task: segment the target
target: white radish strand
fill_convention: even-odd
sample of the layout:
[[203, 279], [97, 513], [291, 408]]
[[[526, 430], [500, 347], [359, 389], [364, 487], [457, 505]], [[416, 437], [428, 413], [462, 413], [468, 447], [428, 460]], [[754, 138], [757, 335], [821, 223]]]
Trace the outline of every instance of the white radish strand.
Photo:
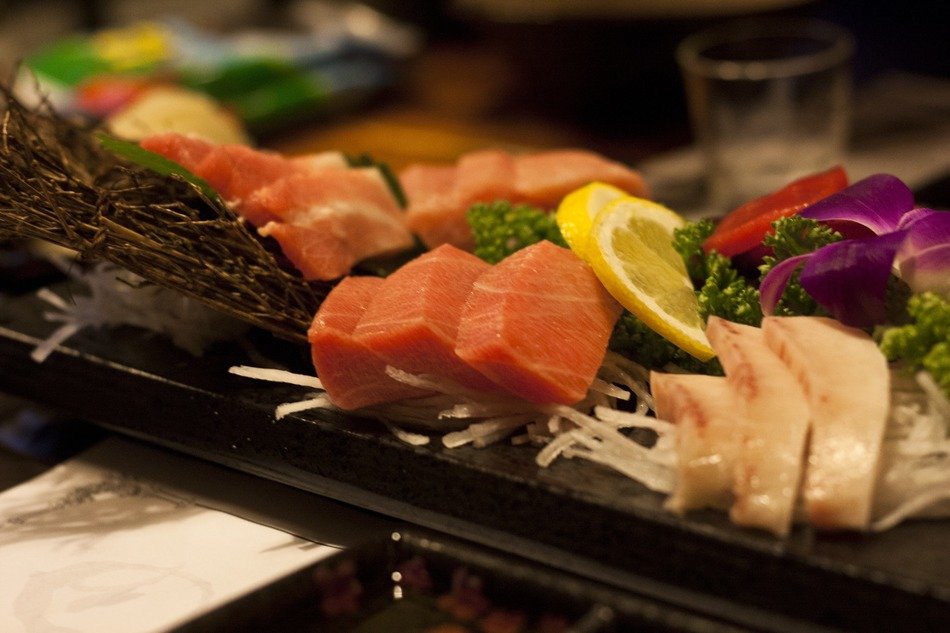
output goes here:
[[110, 326], [130, 325], [146, 329], [169, 337], [172, 343], [198, 357], [213, 343], [220, 340], [231, 340], [248, 329], [248, 325], [205, 306], [174, 291], [148, 284], [140, 277], [109, 263], [100, 263], [84, 271], [71, 261], [55, 257], [49, 260], [87, 288], [88, 294], [71, 293], [68, 300], [43, 287], [36, 295], [59, 312], [43, 312], [45, 321], [64, 323], [39, 345], [30, 356], [37, 362], [43, 362], [58, 346], [83, 329]]
[[253, 367], [241, 365], [229, 367], [229, 373], [244, 377], [267, 381], [320, 389], [323, 389], [322, 382], [315, 376], [306, 375], [278, 369], [270, 368]]

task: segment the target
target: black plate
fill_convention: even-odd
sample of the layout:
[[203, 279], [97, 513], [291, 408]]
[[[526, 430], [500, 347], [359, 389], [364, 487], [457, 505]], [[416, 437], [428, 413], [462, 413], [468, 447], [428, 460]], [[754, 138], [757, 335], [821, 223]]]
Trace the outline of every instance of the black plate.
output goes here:
[[[621, 476], [591, 464], [563, 460], [544, 470], [534, 464], [535, 449], [502, 445], [484, 449], [444, 449], [438, 441], [422, 448], [404, 445], [373, 421], [324, 412], [309, 412], [274, 421], [273, 408], [279, 403], [301, 398], [306, 390], [263, 383], [230, 375], [226, 370], [233, 364], [261, 364], [238, 346], [220, 346], [199, 359], [175, 349], [161, 337], [132, 328], [81, 333], [40, 365], [30, 360], [29, 351], [54, 328], [40, 317], [44, 305], [32, 296], [0, 299], [0, 389], [50, 405], [124, 433], [248, 472], [549, 564], [558, 568], [714, 617], [741, 622], [757, 630], [801, 630], [804, 623], [854, 630], [940, 629], [950, 621], [950, 521], [910, 522], [884, 534], [817, 534], [801, 528], [784, 541], [759, 532], [736, 528], [721, 513], [703, 512], [681, 519], [664, 512], [662, 497]], [[259, 332], [257, 342], [271, 354], [306, 371], [307, 350], [282, 344]]]

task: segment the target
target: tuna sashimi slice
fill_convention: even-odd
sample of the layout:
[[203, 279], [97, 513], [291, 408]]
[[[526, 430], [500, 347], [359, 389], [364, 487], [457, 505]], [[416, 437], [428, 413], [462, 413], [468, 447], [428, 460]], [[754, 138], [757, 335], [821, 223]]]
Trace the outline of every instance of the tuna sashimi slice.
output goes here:
[[356, 261], [349, 249], [346, 240], [324, 227], [297, 226], [281, 222], [269, 222], [258, 230], [260, 235], [275, 239], [286, 257], [306, 280], [322, 280], [327, 281], [337, 279], [349, 273]]
[[653, 371], [650, 375], [650, 384], [657, 418], [669, 421], [676, 425], [678, 473], [676, 488], [665, 504], [670, 510], [681, 514], [689, 510], [707, 507], [728, 508], [732, 500], [733, 477], [738, 446], [736, 436], [741, 426], [740, 416], [732, 389], [723, 377], [702, 375], [661, 373]]
[[355, 339], [373, 350], [393, 366], [410, 373], [440, 376], [474, 389], [495, 390], [494, 384], [462, 360], [455, 352], [456, 341], [461, 313], [475, 280], [491, 266], [471, 254], [449, 245], [443, 245], [412, 260], [387, 277], [354, 331]]
[[889, 411], [890, 376], [886, 359], [870, 336], [864, 332], [825, 317], [767, 317], [762, 321], [766, 343], [786, 364], [798, 380], [811, 406], [812, 421], [808, 461], [802, 492], [807, 516], [813, 525], [823, 528], [866, 529], [871, 519], [872, 501], [883, 439]]
[[518, 199], [528, 201], [544, 208], [555, 208], [568, 193], [591, 182], [598, 181], [613, 185], [636, 197], [648, 197], [648, 188], [639, 173], [618, 162], [612, 161], [598, 154], [582, 150], [565, 149], [548, 151], [520, 156], [516, 159], [515, 194]]
[[377, 168], [352, 168], [329, 167], [315, 171], [285, 174], [259, 187], [246, 198], [242, 209], [278, 218], [282, 221], [308, 225], [305, 215], [314, 213], [318, 215], [325, 209], [336, 209], [347, 212], [362, 211], [393, 217], [403, 240], [412, 241], [409, 232], [403, 227], [402, 213], [396, 200]]
[[449, 206], [452, 202], [457, 174], [457, 168], [453, 165], [439, 165], [413, 164], [399, 173], [399, 181], [411, 206], [428, 202], [434, 203], [433, 206]]
[[222, 145], [213, 148], [195, 168], [196, 173], [207, 181], [227, 202], [242, 201], [259, 188], [269, 185], [280, 178], [297, 172], [297, 168], [291, 160], [279, 154], [255, 149], [240, 145]]
[[491, 149], [472, 152], [461, 157], [457, 164], [457, 176], [453, 192], [455, 203], [466, 211], [473, 204], [477, 202], [501, 200], [512, 200], [515, 192], [516, 159], [506, 151]]
[[640, 174], [622, 164], [585, 150], [554, 150], [519, 156], [514, 156], [502, 150], [482, 150], [464, 155], [453, 165], [412, 165], [400, 172], [399, 179], [408, 199], [406, 224], [430, 249], [446, 242], [468, 251], [474, 249], [474, 241], [465, 216], [472, 204], [502, 199], [515, 203], [524, 203], [553, 210], [567, 194], [579, 187], [594, 181], [600, 181], [615, 185], [633, 195], [645, 197], [648, 191]]
[[343, 409], [353, 409], [425, 395], [424, 391], [414, 388], [390, 378], [385, 372], [386, 362], [365, 345], [355, 340], [352, 333], [363, 313], [383, 282], [381, 277], [347, 277], [334, 287], [322, 303], [308, 331], [313, 363], [319, 378], [333, 403]]
[[247, 198], [259, 189], [289, 175], [319, 172], [328, 168], [344, 169], [347, 165], [345, 157], [340, 152], [325, 152], [290, 158], [274, 152], [264, 151], [241, 145], [217, 145], [199, 137], [174, 133], [162, 133], [147, 137], [140, 142], [142, 148], [152, 151], [178, 163], [196, 175], [207, 181], [216, 192], [243, 217], [258, 227], [278, 218], [274, 213], [254, 206], [247, 207], [245, 203]]
[[140, 141], [140, 146], [149, 151], [153, 152], [179, 164], [194, 173], [198, 165], [214, 148], [216, 144], [197, 136], [170, 132], [149, 135]]
[[434, 248], [442, 244], [451, 244], [464, 250], [470, 251], [474, 249], [474, 240], [465, 216], [468, 208], [456, 203], [455, 192], [457, 169], [454, 165], [448, 166], [426, 165], [419, 164], [408, 167], [400, 173], [399, 180], [408, 201], [405, 217], [405, 222], [408, 229], [419, 236], [429, 248]]
[[413, 244], [412, 236], [403, 224], [400, 210], [377, 170], [327, 168], [319, 172], [288, 176], [254, 193], [244, 205], [258, 214], [279, 216], [281, 220], [269, 222], [260, 229], [261, 235], [275, 238], [288, 258], [306, 279], [332, 280], [348, 273], [355, 264], [368, 258], [395, 253], [410, 248]]
[[778, 356], [766, 345], [764, 335], [760, 328], [734, 323], [714, 316], [709, 318], [706, 334], [726, 373], [726, 379], [735, 392], [742, 418], [733, 489], [735, 500], [730, 510], [731, 519], [737, 524], [762, 528], [779, 535], [786, 535], [790, 530], [802, 475], [805, 447], [810, 421], [810, 409], [798, 381]]
[[306, 172], [320, 171], [329, 168], [345, 168], [350, 165], [343, 153], [336, 151], [325, 151], [297, 156], [293, 156], [289, 159], [296, 169]]
[[519, 251], [488, 270], [475, 282], [461, 319], [456, 350], [460, 357], [501, 386], [525, 400], [540, 404], [573, 404], [584, 398], [603, 360], [611, 331], [621, 311], [619, 304], [609, 295], [589, 266], [570, 251], [543, 240]]

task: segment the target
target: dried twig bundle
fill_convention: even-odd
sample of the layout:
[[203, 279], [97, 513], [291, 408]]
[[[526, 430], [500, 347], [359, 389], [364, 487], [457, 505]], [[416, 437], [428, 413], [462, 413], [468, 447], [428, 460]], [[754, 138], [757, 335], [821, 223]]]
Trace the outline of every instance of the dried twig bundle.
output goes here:
[[200, 188], [177, 176], [165, 176], [120, 159], [102, 147], [91, 126], [72, 121], [55, 112], [47, 101], [30, 108], [0, 83], [0, 237], [39, 238], [77, 251], [84, 260], [106, 260], [121, 266], [155, 284], [180, 291], [212, 307], [292, 341], [305, 341], [308, 324], [330, 285], [307, 282], [281, 266], [280, 262], [220, 199], [204, 194]]

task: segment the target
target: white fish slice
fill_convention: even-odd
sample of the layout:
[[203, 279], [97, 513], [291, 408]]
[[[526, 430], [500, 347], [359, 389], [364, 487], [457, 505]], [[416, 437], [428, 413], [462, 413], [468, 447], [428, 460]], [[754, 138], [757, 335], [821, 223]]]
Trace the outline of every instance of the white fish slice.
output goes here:
[[845, 326], [832, 319], [820, 317], [765, 317], [762, 327], [766, 343], [786, 364], [799, 381], [811, 407], [812, 421], [808, 460], [802, 489], [805, 511], [811, 524], [824, 529], [866, 529], [871, 519], [872, 502], [889, 407], [890, 393], [890, 376], [886, 359], [869, 335], [862, 331]]
[[736, 435], [741, 425], [737, 405], [731, 388], [723, 377], [702, 375], [651, 372], [650, 381], [657, 418], [674, 423], [676, 427], [677, 486], [665, 504], [671, 511], [681, 514], [688, 510], [706, 507], [728, 508], [732, 500], [733, 475], [738, 444]]
[[803, 459], [810, 418], [810, 410], [799, 383], [781, 360], [767, 346], [760, 328], [733, 323], [717, 317], [709, 317], [706, 333], [725, 371], [727, 383], [732, 387], [742, 418], [733, 487], [735, 500], [730, 510], [730, 517], [736, 524], [762, 528], [779, 535], [786, 535], [790, 530], [802, 472]]

